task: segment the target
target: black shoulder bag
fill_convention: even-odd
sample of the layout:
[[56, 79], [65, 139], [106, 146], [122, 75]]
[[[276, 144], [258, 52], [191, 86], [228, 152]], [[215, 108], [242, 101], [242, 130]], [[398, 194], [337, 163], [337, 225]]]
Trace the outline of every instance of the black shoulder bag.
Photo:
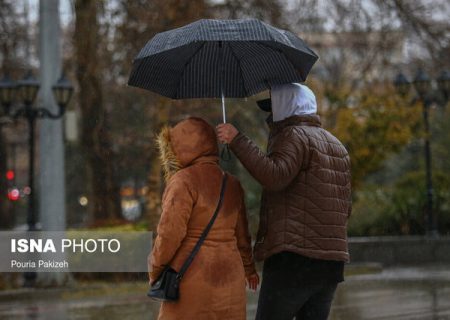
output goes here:
[[216, 209], [212, 217], [192, 251], [182, 266], [179, 272], [177, 272], [168, 265], [163, 270], [161, 274], [151, 287], [147, 294], [147, 296], [155, 300], [160, 301], [173, 302], [178, 300], [179, 296], [179, 284], [185, 273], [195, 257], [213, 225], [222, 205], [225, 190], [227, 181], [227, 175], [225, 172], [224, 174], [221, 187], [220, 196]]

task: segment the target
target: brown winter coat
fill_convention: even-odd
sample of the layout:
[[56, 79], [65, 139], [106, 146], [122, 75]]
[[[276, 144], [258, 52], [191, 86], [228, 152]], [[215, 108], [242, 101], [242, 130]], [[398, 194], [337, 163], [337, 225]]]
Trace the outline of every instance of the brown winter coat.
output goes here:
[[[162, 203], [162, 214], [157, 230], [158, 234], [149, 261], [151, 278], [156, 279], [166, 264], [170, 265], [178, 271], [190, 253], [213, 214], [218, 202], [223, 173], [218, 164], [218, 148], [214, 128], [200, 118], [190, 118], [181, 122], [171, 129], [167, 128], [163, 130], [159, 137], [161, 156], [168, 180]], [[158, 319], [208, 320], [213, 319], [245, 319], [246, 312], [245, 276], [255, 273], [244, 201], [244, 193], [238, 180], [229, 175], [222, 207], [214, 224], [200, 250], [180, 283], [180, 299], [175, 303], [162, 303]]]
[[263, 260], [276, 253], [283, 251], [289, 251], [313, 258], [325, 260], [349, 261], [347, 238], [347, 221], [351, 211], [350, 160], [347, 151], [337, 138], [321, 127], [320, 119], [316, 114], [306, 116], [292, 116], [284, 120], [272, 123], [266, 156], [249, 138], [239, 132], [230, 145], [232, 150], [254, 178], [261, 183], [264, 189], [261, 203], [260, 224], [255, 249], [255, 260]]

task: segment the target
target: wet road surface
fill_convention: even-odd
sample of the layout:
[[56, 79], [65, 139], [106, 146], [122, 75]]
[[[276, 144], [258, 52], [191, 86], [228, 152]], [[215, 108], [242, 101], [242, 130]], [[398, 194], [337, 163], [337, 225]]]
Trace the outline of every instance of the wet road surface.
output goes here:
[[[346, 281], [339, 286], [333, 304], [330, 319], [335, 320], [441, 320], [450, 319], [450, 266], [433, 266], [429, 267], [391, 268], [378, 273], [352, 276], [347, 276]], [[66, 319], [151, 320], [157, 318], [158, 304], [148, 299], [145, 295], [147, 287], [145, 283], [123, 283], [112, 285], [108, 283], [97, 283], [84, 287], [53, 289], [22, 289], [10, 291], [0, 291], [0, 319], [29, 320], [62, 320]], [[257, 293], [248, 292], [247, 319], [253, 319], [256, 309]]]

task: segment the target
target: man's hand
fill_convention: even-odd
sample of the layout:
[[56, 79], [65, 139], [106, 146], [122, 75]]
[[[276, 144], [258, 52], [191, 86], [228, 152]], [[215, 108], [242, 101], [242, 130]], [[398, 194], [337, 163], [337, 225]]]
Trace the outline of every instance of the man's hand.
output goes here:
[[236, 137], [239, 132], [233, 125], [226, 123], [224, 124], [220, 124], [216, 127], [217, 131], [217, 136], [219, 141], [224, 144], [229, 144]]
[[248, 287], [252, 290], [255, 292], [259, 284], [260, 278], [259, 280], [259, 275], [256, 273], [246, 277]]

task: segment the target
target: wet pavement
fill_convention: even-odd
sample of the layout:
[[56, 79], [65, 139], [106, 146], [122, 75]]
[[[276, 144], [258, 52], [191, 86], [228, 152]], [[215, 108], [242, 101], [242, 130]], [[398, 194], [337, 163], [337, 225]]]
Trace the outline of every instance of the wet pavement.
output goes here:
[[[377, 273], [347, 276], [346, 281], [339, 286], [332, 308], [330, 320], [362, 320], [366, 319], [377, 320], [441, 320], [450, 319], [450, 266], [430, 266], [428, 267], [391, 268]], [[50, 289], [24, 289], [0, 292], [0, 319], [28, 320], [79, 319], [113, 320], [142, 319], [149, 320], [157, 318], [158, 304], [148, 299], [145, 294], [147, 288], [145, 283], [121, 283], [112, 285], [108, 283], [97, 283], [86, 286], [81, 285], [74, 288]], [[256, 308], [257, 293], [248, 292], [249, 304], [247, 310], [247, 319], [253, 319]]]
[[450, 319], [450, 266], [442, 266], [438, 267], [418, 268], [398, 268], [385, 270], [381, 273], [348, 277], [346, 282], [339, 287], [333, 305], [330, 319], [337, 320], [369, 319], [378, 320], [439, 320]]

